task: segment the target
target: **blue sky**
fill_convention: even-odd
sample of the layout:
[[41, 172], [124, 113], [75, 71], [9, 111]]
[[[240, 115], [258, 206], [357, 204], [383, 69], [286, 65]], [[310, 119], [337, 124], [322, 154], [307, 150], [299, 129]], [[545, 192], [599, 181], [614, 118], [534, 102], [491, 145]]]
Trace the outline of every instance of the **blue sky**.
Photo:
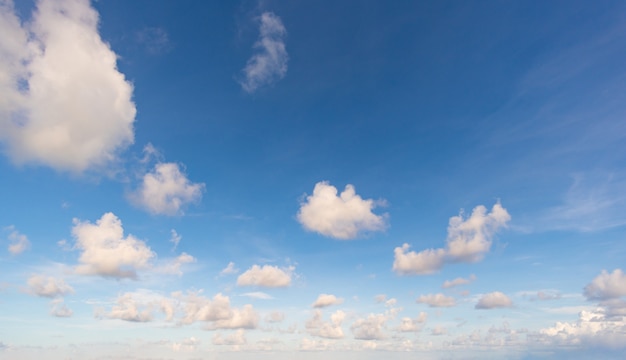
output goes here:
[[0, 0], [0, 181], [0, 322], [0, 357], [14, 359], [195, 359], [266, 359], [317, 358], [342, 359], [597, 358], [621, 358], [626, 342], [625, 140], [626, 44], [625, 5], [620, 2], [477, 2], [287, 1], [200, 2], [47, 0], [21, 1]]

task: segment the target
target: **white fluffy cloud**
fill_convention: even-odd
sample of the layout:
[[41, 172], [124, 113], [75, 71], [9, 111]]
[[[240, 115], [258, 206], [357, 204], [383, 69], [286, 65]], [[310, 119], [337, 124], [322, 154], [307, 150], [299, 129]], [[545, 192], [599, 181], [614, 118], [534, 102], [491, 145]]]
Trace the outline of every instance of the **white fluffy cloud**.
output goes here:
[[30, 247], [30, 243], [26, 235], [22, 234], [16, 230], [14, 226], [10, 226], [5, 229], [10, 231], [8, 238], [10, 245], [8, 246], [8, 250], [12, 255], [16, 255], [20, 254], [25, 251]]
[[420, 312], [416, 318], [404, 317], [400, 320], [400, 324], [397, 329], [400, 332], [416, 332], [421, 330], [422, 326], [427, 320], [427, 314], [424, 312]]
[[73, 288], [67, 284], [65, 282], [63, 279], [57, 279], [53, 277], [46, 277], [42, 275], [32, 275], [27, 281], [30, 293], [38, 296], [52, 298], [60, 297], [74, 292]]
[[351, 330], [353, 333], [355, 339], [366, 340], [381, 340], [386, 338], [384, 330], [389, 317], [384, 314], [370, 314], [365, 318], [361, 318], [356, 320], [351, 326]]
[[121, 220], [110, 212], [104, 214], [95, 224], [74, 219], [74, 225], [72, 233], [76, 241], [75, 247], [82, 251], [79, 257], [79, 264], [76, 268], [77, 274], [90, 275], [96, 275], [115, 278], [137, 278], [136, 270], [146, 268], [151, 260], [155, 255], [145, 243], [131, 235], [124, 237], [124, 232]]
[[106, 314], [106, 317], [112, 319], [116, 319], [134, 322], [147, 322], [153, 320], [153, 311], [152, 304], [139, 301], [135, 298], [135, 294], [131, 293], [126, 293], [116, 298], [116, 305], [113, 306], [109, 313]]
[[256, 52], [248, 61], [243, 71], [244, 77], [240, 82], [243, 89], [248, 93], [252, 93], [262, 86], [268, 85], [276, 81], [281, 79], [286, 75], [287, 69], [288, 56], [285, 45], [285, 39], [287, 32], [280, 18], [271, 12], [264, 12], [260, 17], [260, 33], [259, 38], [254, 45]]
[[293, 266], [286, 269], [282, 269], [276, 266], [266, 265], [261, 267], [257, 265], [253, 265], [252, 267], [240, 275], [237, 280], [237, 286], [245, 286], [276, 287], [285, 287], [290, 286], [292, 273], [295, 268]]
[[185, 264], [195, 263], [198, 260], [194, 257], [184, 252], [182, 254], [172, 259], [166, 261], [164, 265], [160, 267], [155, 269], [155, 271], [161, 273], [165, 274], [182, 275], [183, 273], [181, 267]]
[[346, 316], [346, 315], [343, 311], [339, 310], [332, 314], [330, 318], [330, 322], [324, 322], [322, 318], [323, 315], [321, 310], [315, 310], [311, 319], [308, 320], [305, 325], [307, 332], [311, 335], [331, 339], [339, 339], [345, 337], [342, 328], [342, 324]]
[[327, 307], [333, 305], [338, 305], [344, 302], [342, 298], [338, 298], [334, 295], [330, 294], [320, 294], [316, 300], [312, 305], [312, 307], [316, 308], [320, 308]]
[[476, 279], [475, 275], [471, 274], [468, 279], [462, 278], [460, 277], [453, 280], [447, 280], [443, 283], [442, 288], [450, 288], [454, 287], [468, 284], [472, 282]]
[[0, 44], [0, 140], [5, 143], [7, 155], [17, 164], [34, 163], [46, 165], [56, 169], [77, 172], [105, 165], [115, 160], [118, 153], [134, 142], [133, 123], [135, 119], [136, 109], [132, 99], [132, 86], [116, 68], [117, 56], [101, 38], [98, 32], [98, 15], [87, 0], [40, 0], [31, 20], [21, 24], [14, 12], [11, 1], [3, 1], [0, 5], [0, 28], [3, 34]]
[[486, 294], [481, 297], [475, 306], [476, 309], [485, 309], [502, 308], [511, 307], [513, 304], [511, 299], [506, 295], [501, 292], [496, 291], [491, 293]]
[[205, 187], [204, 183], [192, 183], [180, 169], [178, 164], [174, 163], [164, 163], [158, 162], [152, 171], [145, 174], [139, 187], [135, 192], [130, 195], [130, 198], [135, 204], [153, 214], [166, 215], [179, 215], [183, 213], [183, 208], [188, 204], [200, 201], [202, 197], [202, 193]]
[[314, 187], [313, 194], [306, 197], [306, 201], [301, 203], [297, 218], [306, 230], [317, 232], [326, 236], [342, 240], [353, 239], [363, 232], [372, 231], [383, 231], [386, 227], [386, 215], [376, 215], [371, 211], [382, 202], [369, 199], [363, 199], [355, 193], [355, 189], [353, 185], [348, 184], [338, 197], [336, 188], [327, 182], [319, 182]]
[[245, 305], [241, 308], [231, 308], [229, 297], [218, 293], [211, 299], [206, 298], [197, 293], [190, 293], [185, 295], [179, 293], [174, 295], [174, 298], [178, 300], [182, 305], [183, 317], [178, 321], [183, 324], [190, 324], [197, 321], [207, 322], [205, 328], [210, 330], [217, 329], [252, 329], [257, 327], [259, 319], [258, 315], [251, 305]]
[[448, 297], [443, 294], [440, 293], [436, 294], [421, 295], [415, 302], [420, 303], [426, 304], [430, 307], [452, 307], [456, 305], [455, 299], [452, 297]]
[[590, 300], [606, 300], [618, 298], [626, 295], [626, 276], [621, 269], [615, 269], [611, 274], [604, 270], [594, 280], [584, 288], [584, 295]]
[[427, 249], [420, 252], [409, 251], [410, 246], [406, 244], [394, 249], [394, 260], [393, 269], [400, 275], [430, 274], [436, 272], [446, 263], [463, 262], [469, 263], [480, 261], [490, 249], [493, 237], [499, 229], [506, 227], [508, 222], [511, 218], [506, 209], [502, 207], [500, 203], [496, 203], [489, 214], [486, 208], [481, 205], [474, 208], [469, 218], [464, 219], [463, 214], [450, 218], [446, 243], [446, 247], [438, 249]]

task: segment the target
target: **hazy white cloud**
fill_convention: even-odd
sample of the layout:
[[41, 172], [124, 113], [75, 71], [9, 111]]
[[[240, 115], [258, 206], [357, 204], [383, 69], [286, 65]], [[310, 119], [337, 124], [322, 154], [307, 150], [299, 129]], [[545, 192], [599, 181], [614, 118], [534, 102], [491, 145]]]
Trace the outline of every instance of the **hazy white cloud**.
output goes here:
[[8, 239], [10, 243], [8, 247], [8, 251], [13, 255], [18, 255], [25, 251], [30, 247], [30, 243], [26, 235], [22, 234], [16, 230], [14, 226], [9, 226], [4, 229], [10, 231], [9, 236], [8, 234]]
[[466, 278], [462, 278], [460, 277], [453, 280], [447, 280], [443, 283], [442, 288], [450, 288], [462, 285], [468, 284], [472, 282], [476, 279], [475, 275], [471, 274], [466, 280]]
[[264, 300], [268, 300], [275, 299], [270, 295], [269, 294], [262, 292], [258, 291], [256, 292], [252, 292], [244, 293], [239, 296], [242, 296], [257, 299]]
[[280, 18], [271, 12], [264, 12], [260, 17], [260, 33], [259, 38], [254, 45], [255, 53], [248, 61], [243, 71], [244, 78], [240, 82], [243, 89], [248, 93], [252, 93], [262, 86], [271, 84], [278, 80], [282, 79], [287, 73], [287, 68], [288, 56], [285, 45], [285, 40], [287, 32]]
[[182, 275], [183, 273], [181, 267], [185, 264], [195, 263], [197, 260], [196, 258], [184, 252], [175, 258], [166, 261], [164, 265], [155, 269], [156, 272], [165, 274]]
[[41, 275], [32, 275], [27, 281], [30, 293], [37, 296], [52, 298], [60, 297], [74, 292], [73, 288], [67, 284], [65, 282], [63, 279], [57, 279], [53, 277], [48, 277]]
[[342, 298], [338, 298], [334, 295], [330, 294], [320, 294], [316, 300], [312, 305], [312, 307], [316, 308], [320, 308], [327, 307], [333, 305], [338, 305], [344, 302]]
[[606, 300], [618, 298], [626, 295], [626, 276], [621, 269], [615, 269], [612, 273], [608, 273], [606, 270], [602, 270], [601, 274], [594, 278], [593, 281], [584, 288], [584, 295], [590, 300]]
[[271, 323], [278, 323], [283, 321], [285, 317], [285, 315], [283, 312], [277, 311], [273, 311], [266, 316], [265, 321]]
[[73, 315], [73, 311], [67, 307], [63, 300], [64, 299], [56, 299], [52, 300], [52, 305], [50, 313], [52, 316], [64, 318], [70, 317]]
[[452, 297], [448, 297], [443, 294], [440, 293], [436, 294], [421, 295], [415, 302], [420, 303], [426, 304], [430, 307], [452, 307], [456, 305], [455, 299]]
[[236, 268], [234, 262], [229, 262], [227, 266], [220, 272], [220, 276], [230, 275], [231, 274], [235, 274], [239, 272], [239, 269]]
[[266, 265], [261, 267], [257, 265], [253, 265], [252, 267], [240, 275], [237, 280], [237, 286], [249, 286], [272, 287], [285, 287], [290, 286], [292, 273], [295, 268], [293, 266], [286, 269], [282, 269], [276, 266]]
[[155, 255], [145, 243], [131, 235], [124, 237], [124, 232], [121, 220], [110, 212], [104, 214], [95, 224], [74, 219], [74, 225], [72, 233], [76, 241], [75, 247], [81, 251], [79, 258], [79, 264], [76, 268], [76, 273], [86, 275], [97, 275], [115, 278], [137, 278], [136, 270], [146, 268], [151, 260]]
[[446, 335], [448, 332], [446, 328], [441, 326], [437, 326], [431, 329], [431, 335], [435, 336]]
[[374, 297], [374, 301], [377, 303], [381, 303], [386, 301], [387, 297], [387, 295], [385, 294], [379, 294]]
[[176, 250], [176, 249], [178, 245], [182, 239], [182, 236], [177, 233], [175, 229], [171, 229], [171, 236], [169, 241], [173, 243], [174, 245], [172, 251]]
[[476, 309], [485, 309], [502, 308], [511, 307], [513, 304], [510, 298], [506, 295], [500, 292], [496, 291], [491, 293], [486, 294], [481, 297], [475, 306]]
[[171, 345], [172, 350], [178, 352], [183, 351], [192, 352], [196, 350], [200, 344], [201, 343], [198, 339], [194, 337], [184, 339], [180, 342], [173, 342]]
[[303, 225], [306, 230], [313, 231], [329, 237], [345, 240], [355, 238], [363, 232], [372, 231], [383, 231], [386, 227], [386, 215], [376, 215], [371, 211], [383, 202], [370, 199], [365, 200], [355, 193], [355, 189], [353, 185], [348, 184], [338, 197], [336, 188], [327, 182], [319, 182], [314, 187], [313, 194], [306, 197], [306, 201], [302, 202], [297, 217], [298, 221]]
[[245, 336], [245, 330], [240, 329], [229, 335], [225, 336], [218, 332], [219, 333], [214, 334], [212, 341], [213, 345], [243, 345], [247, 343]]
[[0, 140], [4, 142], [7, 155], [17, 164], [33, 163], [46, 165], [56, 169], [75, 172], [106, 165], [116, 160], [118, 153], [134, 142], [135, 106], [131, 99], [133, 90], [131, 85], [118, 70], [116, 66], [117, 56], [101, 38], [98, 32], [98, 15], [87, 0], [42, 0], [37, 2], [37, 9], [30, 20], [21, 24], [14, 12], [11, 2], [3, 1], [0, 7], [0, 25], [3, 35], [0, 46]]
[[139, 187], [134, 193], [130, 194], [130, 198], [133, 203], [153, 214], [174, 216], [175, 215], [182, 215], [184, 207], [188, 204], [200, 201], [202, 197], [202, 193], [205, 187], [204, 183], [192, 183], [180, 169], [178, 164], [174, 163], [166, 163], [158, 162], [152, 171], [145, 174]]
[[331, 339], [339, 339], [345, 337], [342, 328], [342, 324], [346, 316], [346, 315], [343, 311], [339, 310], [332, 314], [330, 318], [330, 322], [324, 322], [322, 318], [323, 315], [321, 310], [315, 310], [311, 319], [308, 320], [305, 325], [307, 333], [314, 336]]
[[498, 230], [506, 226], [511, 217], [498, 201], [489, 213], [485, 207], [481, 205], [474, 208], [469, 218], [465, 219], [462, 212], [459, 216], [450, 217], [446, 247], [437, 249], [427, 249], [420, 252], [409, 251], [410, 246], [406, 244], [394, 249], [394, 259], [393, 270], [402, 275], [430, 274], [436, 272], [446, 263], [464, 262], [469, 263], [480, 261], [490, 249], [493, 237]]
[[400, 320], [400, 324], [397, 329], [397, 331], [402, 332], [416, 332], [421, 330], [423, 325], [427, 319], [427, 314], [424, 312], [420, 312], [416, 318], [404, 317]]

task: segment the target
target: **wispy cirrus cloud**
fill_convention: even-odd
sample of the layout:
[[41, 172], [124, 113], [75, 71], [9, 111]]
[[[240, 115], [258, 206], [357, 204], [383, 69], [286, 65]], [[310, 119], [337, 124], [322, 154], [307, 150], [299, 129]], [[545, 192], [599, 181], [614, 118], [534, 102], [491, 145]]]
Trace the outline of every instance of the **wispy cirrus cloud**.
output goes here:
[[287, 72], [288, 55], [286, 50], [285, 41], [287, 32], [280, 18], [271, 12], [264, 12], [259, 18], [260, 23], [258, 40], [254, 45], [255, 53], [248, 61], [243, 70], [243, 78], [239, 81], [241, 86], [246, 92], [251, 93], [255, 92], [259, 88], [271, 84], [283, 78]]

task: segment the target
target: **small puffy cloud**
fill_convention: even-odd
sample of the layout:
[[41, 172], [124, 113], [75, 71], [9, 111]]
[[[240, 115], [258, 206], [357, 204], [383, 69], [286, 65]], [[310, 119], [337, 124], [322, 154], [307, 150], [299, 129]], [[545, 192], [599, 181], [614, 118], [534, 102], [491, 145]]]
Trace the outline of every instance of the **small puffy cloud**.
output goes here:
[[139, 187], [130, 197], [132, 202], [152, 214], [173, 216], [182, 214], [184, 207], [188, 204], [200, 201], [202, 197], [202, 193], [205, 187], [204, 183], [192, 183], [182, 171], [177, 163], [164, 163], [160, 162], [155, 165], [153, 170], [145, 174]]
[[37, 9], [30, 20], [20, 23], [10, 2], [3, 2], [0, 8], [0, 26], [5, 40], [0, 40], [0, 132], [0, 141], [4, 142], [5, 153], [17, 164], [33, 163], [49, 166], [55, 169], [77, 172], [106, 165], [115, 161], [119, 153], [134, 142], [135, 105], [132, 100], [132, 86], [118, 70], [116, 64], [117, 56], [101, 38], [98, 29], [98, 14], [91, 6], [89, 0], [42, 0], [37, 2]]
[[394, 250], [394, 257], [393, 270], [397, 273], [402, 275], [415, 274], [431, 274], [439, 270], [443, 265], [445, 260], [446, 252], [444, 249], [428, 249], [417, 253], [413, 251], [409, 251], [410, 245], [405, 243], [400, 247], [396, 247]]
[[73, 315], [73, 311], [67, 307], [63, 300], [64, 299], [54, 299], [52, 302], [52, 307], [50, 313], [52, 316], [64, 318], [70, 317]]
[[33, 275], [28, 279], [27, 283], [29, 288], [29, 292], [33, 294], [33, 295], [50, 298], [62, 297], [62, 296], [73, 293], [74, 291], [72, 287], [65, 283], [64, 279], [57, 279], [53, 277], [46, 277], [42, 275]]
[[248, 61], [243, 71], [244, 78], [240, 82], [241, 86], [246, 92], [251, 93], [255, 92], [260, 87], [271, 84], [281, 79], [286, 75], [287, 69], [288, 56], [285, 44], [285, 39], [287, 32], [280, 18], [271, 12], [264, 12], [260, 17], [260, 33], [259, 38], [254, 45], [255, 53]]
[[229, 297], [218, 293], [211, 300], [196, 293], [190, 293], [185, 296], [181, 294], [174, 294], [174, 298], [183, 304], [182, 309], [183, 317], [178, 321], [182, 324], [190, 324], [197, 321], [207, 322], [205, 328], [210, 330], [219, 329], [253, 329], [257, 327], [259, 318], [258, 315], [251, 305], [245, 305], [241, 308], [231, 308]]
[[506, 295], [501, 292], [496, 291], [491, 293], [486, 294], [481, 297], [475, 306], [476, 309], [484, 309], [503, 308], [512, 307], [513, 304], [511, 299]]
[[212, 342], [215, 345], [243, 345], [247, 343], [245, 336], [245, 331], [242, 329], [240, 329], [230, 335], [224, 336], [220, 333], [216, 333], [213, 337]]
[[236, 268], [234, 262], [229, 262], [227, 266], [220, 272], [220, 276], [230, 275], [231, 274], [235, 274], [239, 272], [239, 269]]
[[343, 311], [339, 310], [332, 314], [330, 318], [330, 322], [324, 322], [322, 318], [322, 310], [315, 310], [311, 319], [308, 320], [305, 325], [307, 333], [314, 336], [331, 339], [339, 339], [345, 337], [342, 328], [342, 324], [346, 316], [346, 315]]
[[26, 235], [22, 234], [16, 230], [14, 226], [10, 226], [4, 229], [10, 231], [8, 238], [10, 244], [8, 247], [8, 251], [13, 255], [19, 255], [30, 247], [30, 243]]
[[196, 350], [200, 344], [200, 340], [194, 337], [184, 339], [180, 342], [173, 342], [171, 345], [172, 350], [177, 352], [186, 351], [191, 352]]
[[143, 304], [135, 299], [133, 293], [126, 293], [117, 298], [116, 303], [105, 317], [112, 319], [116, 319], [134, 322], [147, 322], [153, 319], [152, 307], [148, 304]]
[[333, 305], [338, 305], [344, 302], [342, 298], [338, 298], [334, 295], [330, 294], [320, 294], [316, 300], [312, 305], [312, 307], [316, 308], [320, 308], [327, 307]]
[[443, 294], [440, 293], [436, 294], [421, 295], [415, 302], [420, 303], [426, 304], [430, 307], [452, 307], [456, 305], [455, 299], [452, 297], [448, 297]]
[[420, 312], [416, 318], [404, 317], [400, 320], [400, 324], [397, 329], [397, 331], [402, 332], [416, 332], [421, 330], [422, 326], [427, 320], [427, 314], [424, 312]]
[[446, 335], [448, 332], [446, 328], [445, 327], [437, 326], [438, 327], [434, 327], [431, 331], [431, 335], [433, 336], [437, 336]]
[[584, 295], [590, 300], [606, 300], [618, 298], [626, 295], [626, 276], [621, 269], [615, 269], [612, 273], [608, 273], [606, 270], [602, 270], [601, 274], [594, 278], [593, 281], [584, 288]]
[[76, 268], [76, 273], [86, 275], [96, 275], [114, 278], [137, 278], [136, 270], [147, 267], [150, 261], [155, 255], [145, 243], [131, 235], [124, 237], [124, 232], [121, 220], [110, 212], [104, 214], [95, 224], [74, 219], [74, 224], [72, 232], [76, 242], [75, 247], [81, 251], [79, 258], [79, 264]]
[[314, 187], [313, 194], [306, 197], [306, 201], [302, 202], [297, 217], [298, 221], [303, 225], [306, 230], [317, 232], [325, 236], [343, 240], [352, 239], [367, 231], [383, 231], [386, 227], [386, 215], [376, 215], [371, 211], [382, 202], [369, 199], [363, 199], [355, 193], [355, 189], [353, 185], [348, 184], [338, 197], [336, 188], [327, 182], [319, 182]]
[[453, 280], [447, 280], [443, 283], [442, 288], [450, 288], [463, 285], [468, 284], [472, 282], [476, 279], [475, 275], [471, 274], [469, 278], [465, 279], [460, 277]]
[[293, 266], [286, 269], [282, 269], [276, 266], [266, 265], [261, 267], [257, 265], [253, 265], [252, 267], [240, 275], [237, 280], [237, 286], [256, 286], [273, 288], [274, 287], [286, 287], [290, 286], [292, 273], [295, 268]]
[[355, 339], [364, 340], [381, 340], [386, 338], [384, 331], [386, 327], [386, 323], [390, 317], [384, 314], [370, 314], [365, 318], [361, 318], [356, 320], [351, 326], [351, 330], [353, 333]]
[[446, 247], [437, 249], [427, 249], [419, 252], [409, 251], [410, 246], [406, 244], [394, 249], [394, 259], [393, 270], [400, 275], [416, 275], [431, 274], [439, 270], [447, 263], [463, 262], [468, 263], [480, 261], [490, 249], [493, 237], [501, 228], [506, 227], [511, 218], [506, 209], [498, 202], [492, 207], [491, 212], [487, 212], [487, 208], [481, 205], [474, 208], [471, 214], [466, 220], [462, 214], [450, 218], [446, 243]]

